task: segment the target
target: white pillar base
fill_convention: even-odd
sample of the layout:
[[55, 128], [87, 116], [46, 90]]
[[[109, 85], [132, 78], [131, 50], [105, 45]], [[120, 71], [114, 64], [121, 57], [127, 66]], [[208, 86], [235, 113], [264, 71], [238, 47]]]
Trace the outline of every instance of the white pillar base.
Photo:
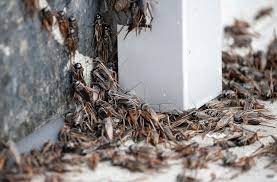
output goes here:
[[123, 39], [126, 33], [126, 29], [122, 31], [118, 38], [119, 64], [119, 81], [122, 87], [128, 90], [133, 90], [136, 94], [154, 107], [157, 111], [170, 112], [176, 109], [181, 110], [199, 107], [215, 97], [221, 92], [222, 84], [221, 61], [221, 31], [220, 0], [159, 0], [157, 4], [154, 3], [153, 10], [154, 18], [152, 31], [141, 32], [137, 37], [135, 32], [131, 32], [124, 41]]

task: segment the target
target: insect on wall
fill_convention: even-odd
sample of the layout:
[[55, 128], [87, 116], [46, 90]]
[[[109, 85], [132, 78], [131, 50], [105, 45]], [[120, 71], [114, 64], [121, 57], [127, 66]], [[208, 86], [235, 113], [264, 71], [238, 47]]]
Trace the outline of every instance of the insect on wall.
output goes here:
[[95, 51], [95, 57], [101, 58], [105, 65], [114, 71], [118, 72], [117, 59], [117, 36], [120, 32], [116, 32], [116, 27], [118, 22], [124, 22], [122, 28], [127, 25], [128, 29], [126, 37], [130, 31], [135, 31], [139, 34], [143, 29], [147, 29], [151, 30], [152, 25], [151, 24], [153, 19], [151, 10], [152, 1], [146, 0], [104, 0], [103, 3], [104, 11], [96, 15], [94, 22]]

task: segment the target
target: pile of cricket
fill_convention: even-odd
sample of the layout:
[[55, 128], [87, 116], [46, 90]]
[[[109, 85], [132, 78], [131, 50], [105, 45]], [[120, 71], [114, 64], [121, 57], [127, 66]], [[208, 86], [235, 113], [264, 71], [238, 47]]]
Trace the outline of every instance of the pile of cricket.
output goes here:
[[[111, 165], [117, 166], [138, 172], [158, 171], [168, 168], [170, 160], [181, 160], [184, 170], [196, 170], [208, 167], [209, 162], [217, 162], [221, 165], [246, 171], [252, 168], [259, 157], [266, 156], [271, 158], [271, 166], [277, 166], [277, 138], [272, 136], [272, 142], [250, 155], [239, 158], [228, 149], [250, 145], [259, 141], [262, 136], [257, 132], [245, 128], [249, 125], [261, 125], [265, 127], [274, 127], [271, 122], [276, 122], [276, 117], [269, 113], [261, 100], [276, 101], [277, 95], [277, 39], [276, 35], [269, 44], [266, 52], [260, 51], [252, 51], [244, 56], [231, 52], [223, 52], [223, 91], [218, 97], [198, 109], [192, 109], [187, 111], [170, 113], [157, 113], [146, 103], [135, 95], [120, 88], [114, 66], [108, 63], [113, 62], [112, 32], [105, 22], [101, 14], [97, 14], [94, 24], [96, 56], [91, 74], [92, 82], [87, 84], [84, 79], [83, 73], [84, 69], [80, 63], [74, 63], [74, 57], [71, 66], [72, 88], [75, 111], [65, 115], [65, 123], [60, 132], [56, 143], [47, 142], [40, 150], [34, 149], [26, 154], [19, 154], [11, 143], [0, 142], [0, 181], [30, 181], [34, 175], [42, 175], [48, 172], [52, 172], [62, 174], [70, 171], [69, 166], [86, 163], [92, 170], [96, 169], [99, 162], [110, 161]], [[143, 28], [151, 28], [147, 17], [151, 10], [150, 4], [146, 1], [139, 0], [129, 1], [118, 1], [107, 2], [110, 9], [129, 12], [129, 19], [128, 31], [139, 31]], [[78, 44], [78, 33], [74, 17], [66, 18], [64, 12], [52, 12], [48, 9], [42, 9], [42, 20], [47, 27], [51, 26], [51, 17], [56, 16], [67, 43], [69, 53], [73, 58]], [[254, 35], [249, 33], [250, 26], [246, 21], [236, 20], [234, 24], [225, 28], [225, 34], [235, 40], [231, 47], [251, 47], [251, 40]], [[192, 142], [192, 138], [198, 136], [204, 138], [215, 133], [224, 134], [223, 138], [215, 139], [212, 145], [202, 146], [196, 142]], [[198, 181], [194, 177], [187, 176], [183, 173], [176, 177], [177, 181]], [[35, 8], [35, 3], [30, 7], [29, 9]], [[133, 144], [127, 145], [130, 140]], [[46, 19], [43, 15], [47, 15]]]

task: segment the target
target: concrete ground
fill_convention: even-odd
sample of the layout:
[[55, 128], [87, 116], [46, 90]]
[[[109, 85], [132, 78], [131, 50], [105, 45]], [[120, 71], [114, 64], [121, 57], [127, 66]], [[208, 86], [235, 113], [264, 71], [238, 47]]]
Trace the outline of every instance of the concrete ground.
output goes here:
[[[144, 182], [148, 181], [159, 182], [163, 181], [172, 182], [176, 181], [177, 175], [184, 173], [182, 166], [181, 161], [170, 161], [169, 164], [170, 167], [166, 168], [159, 172], [150, 172], [146, 173], [134, 172], [118, 167], [111, 166], [110, 162], [103, 162], [99, 164], [95, 171], [93, 171], [84, 164], [80, 166], [69, 167], [72, 171], [61, 175], [60, 177], [65, 181], [73, 182], [77, 181], [84, 182], [91, 182], [96, 181], [107, 182], [111, 181], [116, 182], [132, 182], [130, 181]], [[221, 166], [221, 162], [209, 163], [208, 168], [195, 171], [186, 170], [185, 174], [196, 178], [202, 181], [212, 181], [216, 177], [215, 181], [242, 182], [246, 181], [257, 182], [277, 182], [277, 168], [273, 169], [265, 169], [265, 166], [270, 162], [269, 158], [264, 157], [256, 160], [255, 166], [251, 168], [251, 170], [242, 173], [238, 169], [223, 167]], [[261, 126], [248, 126], [247, 129], [254, 131], [258, 131], [259, 135], [265, 137], [260, 139], [260, 141], [248, 146], [231, 148], [230, 150], [239, 157], [250, 155], [260, 147], [262, 142], [263, 143], [273, 142], [271, 138], [265, 136], [272, 135], [277, 136], [277, 121], [272, 121], [269, 125], [276, 127], [276, 128]], [[196, 137], [191, 140], [198, 142], [203, 146], [212, 144], [213, 140], [208, 134], [204, 139]], [[270, 112], [277, 115], [277, 102], [273, 103], [274, 104], [267, 102], [266, 105]], [[44, 181], [45, 176], [38, 176], [33, 179], [33, 181]], [[55, 174], [48, 173], [50, 176]]]
[[[85, 165], [70, 167], [72, 171], [64, 174], [60, 177], [65, 181], [80, 181], [84, 182], [101, 181], [118, 181], [122, 182], [137, 181], [158, 181], [156, 182], [165, 181], [169, 182], [176, 181], [177, 175], [183, 173], [181, 161], [170, 161], [169, 167], [159, 172], [154, 172], [142, 173], [138, 172], [134, 173], [128, 170], [117, 167], [113, 167], [109, 162], [104, 162], [99, 164], [94, 172]], [[202, 181], [211, 181], [216, 177], [215, 181], [230, 181], [242, 182], [246, 181], [257, 182], [263, 181], [264, 182], [277, 182], [277, 168], [273, 169], [264, 168], [270, 161], [268, 158], [264, 157], [256, 160], [255, 166], [248, 171], [243, 173], [236, 169], [224, 167], [221, 166], [221, 162], [209, 163], [208, 168], [195, 171], [191, 171], [187, 170], [185, 174], [196, 178]], [[254, 131], [258, 131], [259, 135], [263, 136], [260, 141], [248, 146], [231, 148], [230, 151], [238, 155], [238, 157], [250, 155], [261, 146], [261, 143], [266, 143], [271, 142], [271, 138], [266, 136], [273, 135], [277, 136], [277, 121], [273, 121], [268, 125], [275, 126], [274, 128], [263, 126], [248, 126], [247, 129]], [[277, 6], [274, 16], [265, 18], [265, 20], [258, 24], [253, 24], [255, 30], [261, 33], [261, 37], [254, 40], [254, 48], [259, 48], [264, 49], [272, 37], [273, 28], [277, 26]], [[234, 16], [234, 12], [239, 15], [237, 16], [248, 15], [245, 17], [250, 18], [249, 12], [247, 13], [236, 9], [234, 4], [239, 4], [239, 0], [232, 0], [234, 7], [230, 7], [230, 0], [226, 0], [223, 4], [223, 16]], [[211, 135], [207, 135], [204, 139], [197, 137], [192, 139], [203, 145], [207, 145], [212, 144], [213, 140]], [[275, 101], [274, 103], [266, 102], [265, 103], [270, 113], [277, 115], [277, 102]], [[255, 6], [255, 1], [257, 1], [256, 5], [263, 5], [260, 0], [246, 0]], [[33, 181], [44, 181], [45, 176], [38, 176], [33, 179]], [[266, 1], [266, 5], [269, 4], [274, 1]], [[227, 17], [224, 21], [225, 22], [231, 21]], [[250, 11], [247, 7], [244, 11]], [[251, 12], [255, 12], [254, 8]], [[20, 144], [23, 146], [27, 144]], [[232, 12], [235, 8], [236, 11]], [[48, 175], [54, 175], [53, 173]]]

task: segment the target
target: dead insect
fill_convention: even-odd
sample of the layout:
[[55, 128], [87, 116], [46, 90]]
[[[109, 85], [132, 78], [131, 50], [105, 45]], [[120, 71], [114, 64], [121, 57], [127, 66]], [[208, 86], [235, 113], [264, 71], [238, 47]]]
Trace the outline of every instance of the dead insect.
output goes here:
[[42, 148], [41, 152], [42, 154], [46, 154], [47, 152], [51, 151], [51, 150], [53, 146], [53, 144], [49, 141], [45, 143]]
[[81, 64], [82, 63], [75, 63], [72, 70], [72, 74], [73, 80], [79, 81], [83, 83], [85, 86], [86, 84], [84, 80], [83, 72], [84, 70]]
[[272, 8], [274, 7], [267, 7], [265, 8], [264, 8], [258, 11], [254, 18], [256, 21], [261, 19], [262, 18], [266, 16], [271, 16], [272, 13], [274, 9]]
[[95, 65], [94, 68], [92, 72], [92, 76], [95, 81], [101, 88], [107, 91], [110, 90], [116, 89], [117, 87], [117, 83], [114, 79], [110, 70], [108, 70], [106, 66], [104, 64], [100, 59], [98, 59], [94, 61]]
[[141, 32], [142, 28], [152, 28], [152, 26], [151, 24], [153, 19], [152, 12], [151, 4], [149, 0], [142, 1], [142, 0], [140, 1], [135, 1], [130, 3], [129, 12], [130, 10], [130, 15], [128, 19], [128, 25], [127, 32], [125, 35], [124, 40], [128, 35], [128, 34], [134, 30], [136, 33], [137, 34]]
[[233, 24], [234, 25], [228, 26], [227, 25], [224, 29], [225, 33], [228, 34], [232, 36], [237, 35], [235, 36], [240, 35], [251, 35], [251, 32], [250, 34], [248, 28], [250, 28], [250, 24], [248, 22], [241, 20], [236, 19]]
[[97, 14], [95, 18], [94, 25], [94, 37], [95, 35], [96, 44], [99, 43], [103, 36], [104, 28], [104, 22], [103, 17], [99, 14]]
[[222, 129], [226, 127], [226, 125], [227, 127], [229, 123], [233, 121], [233, 116], [231, 115], [232, 116], [225, 115], [227, 116], [223, 116], [216, 124], [216, 126], [214, 130], [217, 131]]
[[76, 17], [72, 16], [68, 18], [69, 26], [69, 32], [65, 42], [65, 44], [67, 47], [71, 57], [71, 62], [73, 65], [72, 61], [73, 62], [72, 60], [75, 55], [76, 49], [77, 51], [79, 41], [78, 30], [78, 25]]
[[129, 103], [127, 106], [127, 108], [130, 119], [132, 125], [135, 126], [137, 125], [137, 122], [140, 114], [138, 108], [133, 103]]
[[54, 21], [53, 17], [53, 13], [51, 11], [50, 7], [46, 6], [48, 7], [43, 8], [40, 12], [41, 17], [42, 27], [46, 29], [49, 33], [52, 31], [53, 21]]
[[[75, 55], [75, 53], [78, 47], [78, 43], [79, 39], [80, 38], [76, 37], [76, 34], [74, 29], [70, 29], [69, 34], [66, 40], [65, 44], [67, 47], [71, 57], [74, 57]], [[72, 61], [71, 63], [73, 64]]]
[[117, 113], [111, 104], [107, 102], [102, 100], [98, 100], [95, 104], [95, 107], [98, 108], [98, 114], [101, 119], [104, 119], [108, 117], [114, 117], [119, 118], [121, 117], [120, 114]]
[[190, 113], [191, 116], [196, 119], [201, 119], [199, 120], [204, 119], [202, 120], [210, 118], [210, 115], [209, 115], [204, 112], [198, 111], [194, 111]]
[[185, 157], [193, 155], [199, 147], [199, 144], [195, 142], [192, 143], [187, 145], [181, 144], [176, 145], [174, 149], [178, 154], [179, 155], [183, 157]]
[[103, 120], [104, 124], [105, 131], [107, 138], [111, 141], [112, 141], [114, 137], [113, 131], [113, 127], [112, 118], [110, 117], [108, 117]]
[[96, 50], [96, 54], [103, 62], [106, 66], [108, 64], [111, 58], [113, 48], [112, 41], [112, 37], [110, 29], [110, 27], [102, 23], [100, 18], [100, 20], [96, 20], [95, 29], [95, 38]]
[[155, 149], [154, 147], [146, 145], [147, 146], [139, 146], [131, 145], [128, 149], [127, 151], [121, 151], [115, 152], [115, 154], [112, 158], [113, 165], [115, 165], [123, 167], [128, 169], [132, 171], [136, 171], [145, 172], [151, 170], [158, 170], [166, 166], [167, 165], [165, 161], [166, 157], [164, 153], [160, 151]]
[[202, 157], [197, 155], [197, 154], [195, 155], [189, 156], [185, 158], [184, 157], [183, 163], [183, 167], [186, 169], [197, 169], [206, 168], [207, 166], [207, 161]]
[[254, 158], [250, 156], [251, 157], [241, 157], [238, 161], [231, 164], [232, 167], [239, 168], [244, 171], [246, 171], [250, 169], [251, 169], [251, 168], [255, 163], [255, 162]]
[[187, 123], [187, 127], [186, 127], [187, 129], [201, 132], [205, 131], [209, 131], [211, 128], [209, 126], [209, 121], [207, 120], [193, 120], [195, 121], [190, 121]]
[[98, 153], [93, 153], [89, 158], [87, 162], [88, 166], [93, 170], [95, 170], [97, 166], [99, 161], [100, 161], [100, 157]]
[[[110, 43], [113, 41], [111, 39], [112, 37], [111, 31], [109, 26], [105, 25], [104, 28], [104, 38], [107, 37], [108, 38]], [[112, 48], [111, 46], [110, 50]]]
[[247, 133], [244, 135], [240, 137], [235, 141], [238, 146], [243, 146], [252, 144], [260, 139], [259, 138], [259, 137], [257, 133], [253, 132], [254, 133]]
[[242, 136], [242, 132], [235, 132], [234, 134], [226, 138], [222, 139], [216, 141], [214, 145], [221, 147], [223, 149], [227, 149], [233, 147], [237, 146], [236, 145], [235, 141]]
[[155, 112], [153, 108], [152, 108], [147, 104], [142, 104], [141, 107], [141, 113], [142, 117], [144, 117], [152, 126], [154, 130], [157, 128], [159, 128], [164, 131], [163, 127], [161, 126], [160, 121], [159, 115]]
[[69, 23], [69, 27], [70, 31], [72, 28], [74, 31], [74, 36], [78, 38], [78, 34], [79, 32], [78, 28], [78, 24], [77, 20], [75, 16], [70, 16], [68, 19]]
[[176, 140], [170, 127], [171, 126], [164, 125], [163, 128], [164, 128], [164, 132], [167, 138], [172, 141], [176, 141]]
[[128, 10], [130, 8], [132, 0], [116, 0], [116, 3], [115, 1], [113, 8], [114, 6], [114, 9], [118, 12], [124, 11], [124, 12]]
[[272, 142], [265, 146], [263, 146], [256, 151], [254, 153], [252, 156], [273, 156], [273, 158], [277, 156], [277, 139], [276, 137], [272, 135], [273, 142]]
[[149, 132], [147, 141], [151, 143], [155, 146], [159, 144], [160, 142], [160, 136], [158, 132], [156, 131], [158, 130], [152, 129], [154, 130], [150, 130]]
[[109, 63], [110, 56], [112, 52], [112, 46], [111, 37], [107, 35], [104, 35], [104, 37], [101, 43], [102, 45], [100, 50], [98, 51], [100, 51], [99, 56], [102, 60], [105, 65], [107, 65], [108, 61]]
[[88, 102], [91, 101], [91, 100], [93, 96], [94, 90], [91, 88], [87, 86], [83, 83], [80, 81], [75, 81], [74, 84], [74, 88], [76, 92], [76, 94], [80, 95], [83, 100]]
[[188, 132], [184, 133], [179, 132], [175, 134], [175, 138], [177, 141], [181, 141], [186, 140], [186, 141], [192, 138], [194, 135], [192, 132]]
[[112, 36], [110, 28], [108, 25], [106, 25], [101, 15], [99, 14], [97, 14], [95, 20], [94, 25], [94, 29], [95, 47], [95, 51], [96, 49], [95, 55], [100, 58], [102, 62], [106, 65], [108, 64], [113, 55], [113, 47]]
[[65, 41], [69, 33], [69, 22], [65, 15], [65, 13], [62, 9], [62, 11], [58, 11], [56, 14], [56, 17], [59, 25], [59, 29]]
[[251, 94], [250, 93], [248, 90], [243, 87], [238, 83], [234, 81], [230, 81], [232, 82], [229, 82], [229, 87], [236, 92], [240, 99], [241, 98], [249, 98]]

